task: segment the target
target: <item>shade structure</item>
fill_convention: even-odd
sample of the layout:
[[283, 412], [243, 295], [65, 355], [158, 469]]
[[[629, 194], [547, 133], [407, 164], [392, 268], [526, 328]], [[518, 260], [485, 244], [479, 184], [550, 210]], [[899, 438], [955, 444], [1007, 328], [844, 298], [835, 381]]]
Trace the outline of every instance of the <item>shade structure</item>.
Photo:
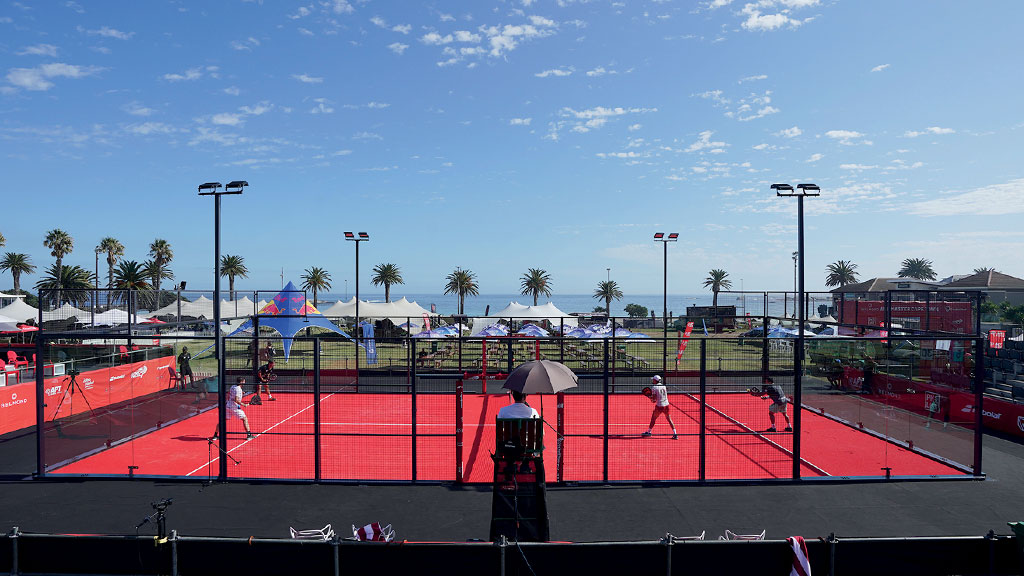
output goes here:
[[34, 320], [38, 318], [38, 309], [27, 304], [20, 298], [10, 304], [0, 309], [0, 315], [12, 318], [23, 322], [32, 319]]
[[513, 370], [503, 384], [503, 388], [521, 392], [525, 394], [549, 393], [556, 393], [578, 385], [578, 377], [565, 365], [557, 362], [546, 360], [536, 360], [522, 364]]
[[538, 326], [534, 324], [528, 324], [518, 331], [516, 334], [528, 336], [541, 338], [549, 336], [549, 332]]

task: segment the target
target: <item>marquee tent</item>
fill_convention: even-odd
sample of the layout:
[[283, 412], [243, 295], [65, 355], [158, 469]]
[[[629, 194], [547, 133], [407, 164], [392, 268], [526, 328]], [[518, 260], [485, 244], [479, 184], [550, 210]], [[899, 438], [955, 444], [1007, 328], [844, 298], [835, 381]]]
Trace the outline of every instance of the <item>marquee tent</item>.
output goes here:
[[17, 320], [21, 322], [25, 322], [29, 319], [38, 319], [38, 309], [27, 304], [20, 298], [10, 304], [0, 309], [0, 315], [6, 316]]
[[567, 327], [577, 327], [578, 319], [561, 311], [551, 302], [536, 306], [527, 306], [512, 301], [504, 309], [489, 316], [475, 319], [473, 336], [478, 335], [483, 329], [499, 320], [505, 319], [542, 321], [546, 320], [555, 326], [563, 323]]
[[[288, 282], [284, 289], [262, 308], [256, 316], [259, 326], [273, 328], [284, 338], [282, 345], [285, 358], [289, 358], [294, 335], [303, 329], [315, 326], [327, 329], [337, 333], [351, 340], [350, 336], [336, 326], [307, 301], [303, 291], [297, 289], [292, 282]], [[229, 335], [253, 330], [253, 323], [251, 319], [246, 321]]]
[[[414, 302], [410, 302], [403, 296], [401, 299], [387, 303], [364, 301], [359, 301], [359, 315], [361, 319], [388, 319], [397, 324], [408, 322], [414, 327], [420, 327], [423, 323], [422, 318], [424, 314], [430, 315], [430, 312]], [[355, 296], [347, 301], [339, 301], [322, 312], [326, 317], [355, 317]]]
[[43, 321], [61, 320], [65, 320], [74, 316], [81, 322], [88, 318], [92, 312], [79, 309], [68, 303], [65, 303], [57, 309], [43, 312], [42, 317]]

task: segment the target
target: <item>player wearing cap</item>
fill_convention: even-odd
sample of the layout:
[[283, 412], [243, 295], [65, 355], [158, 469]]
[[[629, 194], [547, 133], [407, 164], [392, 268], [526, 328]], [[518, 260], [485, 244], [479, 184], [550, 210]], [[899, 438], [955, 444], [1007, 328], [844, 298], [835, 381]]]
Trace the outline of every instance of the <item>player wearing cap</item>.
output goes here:
[[787, 411], [787, 406], [790, 401], [781, 388], [774, 384], [772, 377], [765, 377], [761, 391], [761, 399], [772, 399], [772, 404], [769, 405], [769, 415], [771, 426], [765, 431], [770, 432], [776, 432], [775, 421], [775, 413], [781, 413], [785, 417], [786, 425], [785, 432], [792, 432], [790, 417]]
[[664, 414], [664, 415], [672, 429], [672, 439], [677, 439], [677, 433], [675, 425], [670, 416], [668, 394], [666, 387], [662, 383], [662, 378], [658, 375], [654, 375], [651, 380], [650, 393], [648, 396], [655, 405], [652, 413], [649, 427], [647, 431], [642, 434], [643, 437], [650, 437], [659, 415]]

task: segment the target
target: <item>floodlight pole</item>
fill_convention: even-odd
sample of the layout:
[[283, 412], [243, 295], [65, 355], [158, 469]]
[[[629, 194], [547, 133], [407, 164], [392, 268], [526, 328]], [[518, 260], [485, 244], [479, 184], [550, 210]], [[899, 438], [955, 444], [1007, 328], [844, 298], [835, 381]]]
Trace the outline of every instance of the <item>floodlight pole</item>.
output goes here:
[[770, 187], [775, 190], [778, 196], [796, 196], [798, 203], [798, 249], [795, 255], [798, 263], [798, 274], [797, 315], [798, 321], [797, 344], [794, 356], [794, 404], [795, 408], [793, 416], [793, 479], [799, 479], [801, 471], [801, 443], [802, 421], [801, 415], [802, 407], [802, 383], [803, 361], [805, 345], [804, 326], [805, 322], [804, 289], [804, 244], [803, 201], [806, 196], [820, 196], [820, 188], [814, 184], [798, 184], [796, 192], [790, 184], [774, 184]]
[[667, 341], [668, 333], [667, 286], [667, 243], [678, 241], [678, 233], [671, 233], [667, 234], [660, 232], [654, 233], [654, 240], [663, 243], [663, 355], [662, 353], [663, 363], [662, 372], [664, 373], [667, 369]]
[[[356, 351], [355, 357], [356, 365], [356, 377], [358, 382], [359, 358], [358, 348], [360, 339], [359, 312], [359, 243], [370, 239], [367, 232], [360, 232], [356, 233], [350, 232], [344, 232], [345, 240], [355, 242], [355, 325], [354, 329], [355, 333]], [[346, 291], [347, 289], [347, 280], [346, 282]]]
[[[218, 182], [212, 182], [201, 184], [198, 188], [199, 195], [208, 196], [213, 196], [215, 205], [214, 216], [215, 223], [214, 300], [213, 304], [215, 349], [214, 356], [217, 362], [218, 386], [218, 424], [220, 447], [223, 452], [227, 453], [226, 404], [224, 368], [222, 349], [223, 345], [220, 330], [221, 313], [220, 306], [220, 228], [221, 195], [240, 195], [248, 183], [244, 181], [232, 181], [221, 191], [222, 185]], [[221, 458], [219, 462], [219, 475], [222, 479], [227, 477], [227, 459]]]
[[101, 251], [101, 247], [97, 246], [94, 251], [95, 255], [95, 284], [94, 291], [91, 314], [91, 318], [92, 328], [95, 328], [95, 315], [98, 296], [98, 287], [99, 283], [98, 276], [98, 257]]

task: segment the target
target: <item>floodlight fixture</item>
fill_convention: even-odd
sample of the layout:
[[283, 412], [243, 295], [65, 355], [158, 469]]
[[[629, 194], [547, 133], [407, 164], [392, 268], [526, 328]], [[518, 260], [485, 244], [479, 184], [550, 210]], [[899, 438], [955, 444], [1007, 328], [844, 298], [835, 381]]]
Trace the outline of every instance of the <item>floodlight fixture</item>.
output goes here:
[[239, 180], [237, 181], [233, 181], [225, 186], [224, 194], [241, 194], [244, 188], [248, 186], [248, 182]]
[[199, 185], [198, 189], [199, 195], [210, 195], [217, 194], [217, 190], [218, 190], [222, 187], [221, 183], [217, 182], [210, 182]]
[[771, 189], [775, 190], [778, 196], [791, 196], [795, 195], [793, 187], [789, 184], [780, 183], [776, 183], [771, 185]]
[[801, 190], [802, 194], [805, 196], [820, 196], [820, 187], [815, 184], [809, 183], [802, 183], [797, 185], [797, 189]]

